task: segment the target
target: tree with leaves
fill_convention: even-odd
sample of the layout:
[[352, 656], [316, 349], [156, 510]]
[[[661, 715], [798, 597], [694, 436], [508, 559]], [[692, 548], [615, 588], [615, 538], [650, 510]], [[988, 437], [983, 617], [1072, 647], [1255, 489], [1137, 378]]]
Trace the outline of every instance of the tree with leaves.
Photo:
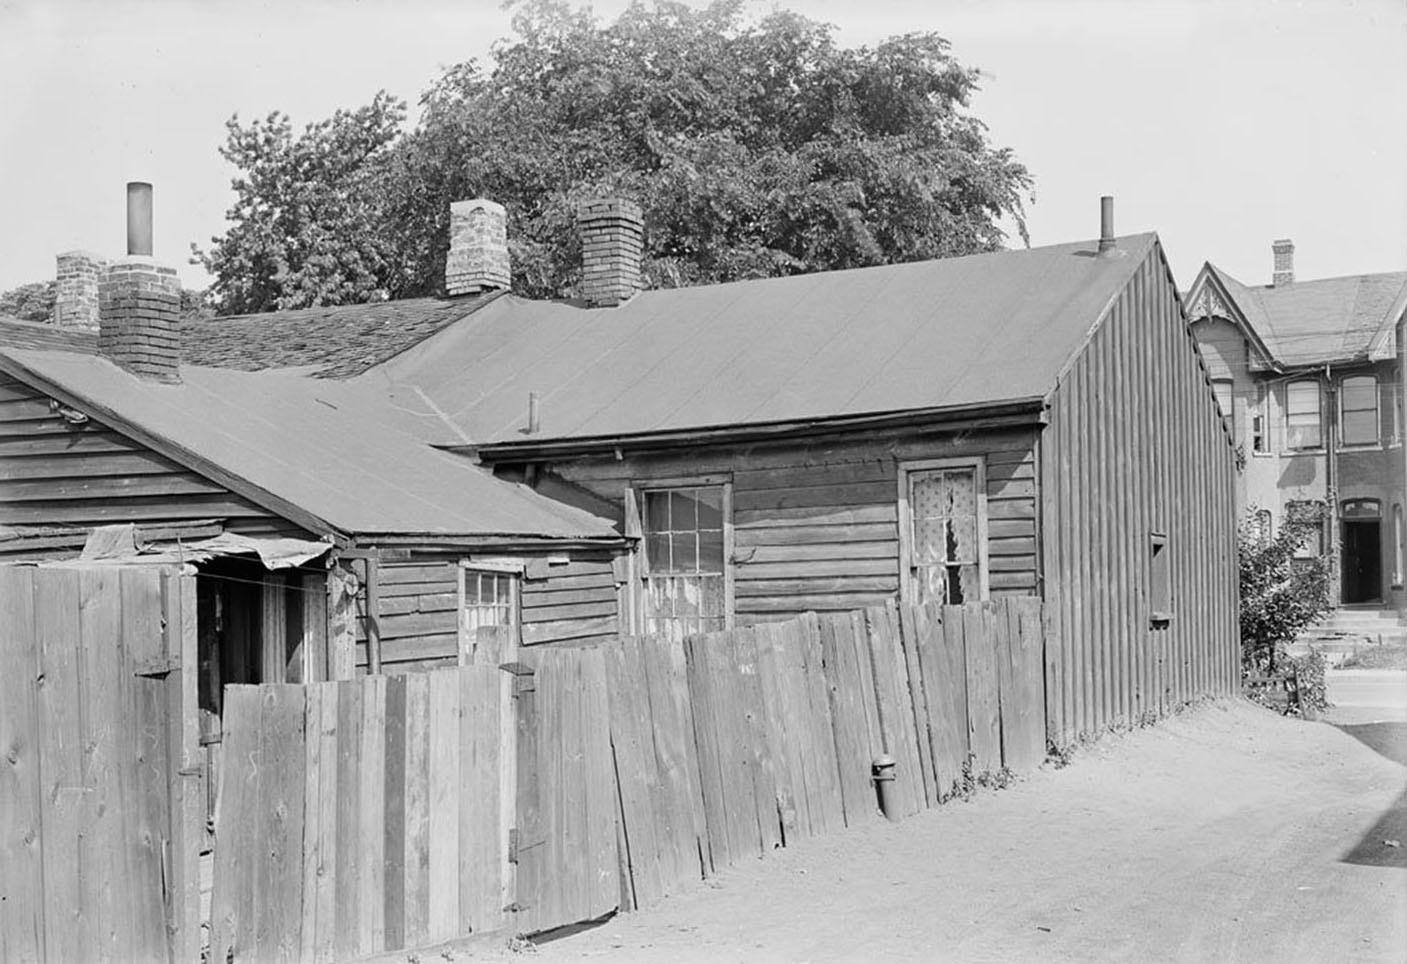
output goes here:
[[11, 317], [26, 321], [47, 322], [51, 320], [56, 296], [56, 281], [28, 283], [0, 293], [0, 317]]
[[1272, 672], [1284, 658], [1283, 647], [1329, 609], [1331, 584], [1328, 558], [1322, 555], [1306, 556], [1302, 550], [1312, 543], [1320, 521], [1287, 515], [1276, 533], [1269, 535], [1251, 513], [1242, 523], [1238, 531], [1240, 604], [1240, 631], [1244, 669]]
[[215, 302], [224, 312], [438, 293], [442, 286], [450, 201], [486, 195], [507, 207], [515, 291], [538, 298], [573, 295], [580, 275], [575, 213], [581, 201], [609, 193], [631, 197], [644, 208], [647, 231], [644, 269], [651, 286], [674, 286], [941, 257], [997, 249], [1005, 240], [998, 221], [1009, 216], [1024, 238], [1023, 204], [1032, 180], [1010, 151], [990, 145], [985, 127], [968, 109], [980, 75], [954, 59], [945, 40], [931, 32], [895, 36], [873, 47], [842, 48], [828, 26], [785, 11], [749, 23], [738, 0], [720, 0], [700, 10], [678, 2], [634, 3], [609, 25], [561, 0], [527, 0], [516, 6], [513, 37], [496, 44], [491, 70], [470, 61], [448, 69], [421, 98], [422, 116], [414, 129], [397, 138], [398, 105], [384, 93], [361, 111], [343, 112], [294, 136], [283, 114], [245, 127], [232, 120], [224, 155], [241, 169], [229, 231], [204, 258], [216, 279]]

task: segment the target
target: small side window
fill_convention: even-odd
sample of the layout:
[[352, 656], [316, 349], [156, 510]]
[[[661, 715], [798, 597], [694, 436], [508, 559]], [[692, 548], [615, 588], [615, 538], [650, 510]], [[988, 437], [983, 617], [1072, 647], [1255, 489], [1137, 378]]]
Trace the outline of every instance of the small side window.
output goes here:
[[1172, 619], [1170, 571], [1166, 534], [1154, 531], [1150, 536], [1150, 624], [1155, 628], [1165, 627]]

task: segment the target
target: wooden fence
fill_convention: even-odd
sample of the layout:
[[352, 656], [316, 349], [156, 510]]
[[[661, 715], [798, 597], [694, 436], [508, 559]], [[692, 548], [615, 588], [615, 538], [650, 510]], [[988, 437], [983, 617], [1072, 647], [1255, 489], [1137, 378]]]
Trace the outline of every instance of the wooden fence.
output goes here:
[[510, 651], [490, 632], [459, 668], [325, 684], [233, 686], [226, 689], [222, 786], [217, 812], [210, 960], [323, 962], [430, 945], [474, 932], [506, 928], [530, 935], [651, 903], [683, 886], [784, 845], [880, 818], [870, 768], [881, 754], [895, 759], [895, 817], [937, 805], [987, 770], [1030, 770], [1045, 754], [1039, 600], [1016, 599], [961, 607], [902, 610], [892, 605], [855, 613], [814, 616], [673, 640], [627, 637], [604, 645]]
[[191, 961], [199, 956], [197, 863], [203, 802], [195, 723], [195, 580], [174, 570], [150, 568], [0, 566], [0, 885], [0, 962]]
[[[622, 907], [645, 905], [707, 874], [803, 838], [835, 832], [879, 817], [871, 773], [874, 760], [884, 754], [895, 760], [894, 800], [900, 817], [940, 804], [984, 774], [1004, 768], [1022, 774], [1045, 759], [1041, 606], [1036, 598], [1015, 598], [989, 604], [909, 609], [878, 607], [862, 612], [816, 616], [687, 638], [682, 644], [655, 638], [627, 639], [604, 649], [623, 870]], [[537, 661], [538, 686], [558, 672], [560, 653], [544, 652]], [[534, 924], [571, 923], [542, 914]], [[599, 884], [603, 901], [612, 884]]]

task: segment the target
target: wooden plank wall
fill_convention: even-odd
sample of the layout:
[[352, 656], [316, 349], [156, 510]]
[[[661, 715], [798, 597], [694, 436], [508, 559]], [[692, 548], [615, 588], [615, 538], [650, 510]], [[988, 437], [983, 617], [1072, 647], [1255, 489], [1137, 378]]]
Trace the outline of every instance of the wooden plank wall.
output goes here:
[[203, 801], [195, 759], [193, 579], [157, 569], [0, 566], [0, 659], [6, 667], [0, 681], [0, 837], [0, 959], [14, 962], [195, 960], [199, 955], [196, 866]]
[[[1052, 739], [1062, 745], [1112, 725], [1156, 717], [1195, 697], [1233, 693], [1239, 688], [1233, 450], [1161, 250], [1155, 247], [1056, 387], [1041, 453], [1047, 647], [1048, 728]], [[1166, 534], [1171, 574], [1172, 620], [1162, 627], [1151, 626], [1151, 538], [1152, 531]]]
[[739, 624], [786, 618], [808, 611], [848, 611], [881, 604], [899, 591], [897, 467], [900, 461], [983, 455], [987, 474], [990, 585], [994, 596], [1035, 593], [1037, 586], [1035, 432], [1028, 429], [955, 434], [870, 435], [863, 438], [691, 450], [686, 454], [639, 455], [620, 459], [583, 459], [555, 464], [551, 470], [612, 504], [622, 505], [627, 486], [647, 486], [651, 480], [720, 474], [732, 478], [735, 536], [736, 611]]
[[289, 524], [243, 498], [92, 419], [76, 425], [66, 420], [46, 396], [7, 376], [0, 376], [0, 525], [50, 525], [83, 526], [128, 522], [228, 519], [234, 529], [272, 525], [283, 531]]
[[501, 877], [506, 865], [501, 814], [502, 671], [490, 664], [311, 685], [269, 684], [226, 688], [224, 775], [217, 812], [210, 960], [334, 962], [433, 944], [475, 932], [500, 929], [508, 923]]
[[[409, 559], [379, 562], [379, 605], [383, 671], [393, 674], [453, 665], [458, 657], [458, 623], [457, 604], [459, 555], [416, 554]], [[615, 638], [620, 633], [616, 581], [610, 556], [586, 551], [562, 553], [563, 562], [550, 562], [544, 557], [529, 557], [527, 572], [521, 582], [521, 635], [524, 646], [552, 643], [587, 645]], [[365, 590], [358, 595], [356, 664], [361, 673], [367, 670]]]

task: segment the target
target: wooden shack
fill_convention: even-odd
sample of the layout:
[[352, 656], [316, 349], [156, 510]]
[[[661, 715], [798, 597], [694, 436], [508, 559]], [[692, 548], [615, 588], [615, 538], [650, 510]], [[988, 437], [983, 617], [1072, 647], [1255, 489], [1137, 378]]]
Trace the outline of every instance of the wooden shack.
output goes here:
[[907, 602], [967, 602], [1018, 593], [1044, 596], [1049, 620], [1047, 662], [1051, 737], [1059, 741], [1153, 714], [1200, 695], [1234, 692], [1239, 679], [1233, 487], [1235, 455], [1155, 234], [933, 261], [640, 294], [608, 308], [501, 298], [360, 377], [429, 422], [445, 411], [470, 443], [452, 447], [508, 478], [613, 519], [621, 534], [635, 538], [621, 620], [631, 631], [681, 634], [817, 611], [855, 609], [898, 595]]

